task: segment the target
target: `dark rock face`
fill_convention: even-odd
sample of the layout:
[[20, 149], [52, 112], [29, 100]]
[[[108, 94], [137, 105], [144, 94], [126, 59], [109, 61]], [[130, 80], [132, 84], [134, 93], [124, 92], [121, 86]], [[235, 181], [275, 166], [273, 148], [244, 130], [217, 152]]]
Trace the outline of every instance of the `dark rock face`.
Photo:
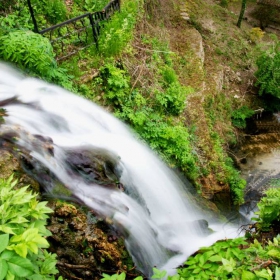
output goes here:
[[106, 222], [101, 219], [96, 218], [91, 212], [76, 205], [63, 202], [55, 202], [50, 204], [54, 211], [48, 229], [54, 234], [47, 239], [51, 245], [50, 250], [58, 255], [58, 268], [61, 274], [68, 279], [101, 279], [102, 273], [113, 274], [119, 271], [126, 271], [134, 266], [125, 249], [123, 240], [118, 233], [108, 226]]
[[66, 157], [65, 162], [68, 167], [74, 174], [79, 176], [88, 183], [95, 183], [112, 187], [116, 187], [119, 182], [120, 177], [122, 172], [119, 163], [119, 158], [112, 153], [105, 150], [89, 147], [82, 148], [75, 149], [65, 151]]

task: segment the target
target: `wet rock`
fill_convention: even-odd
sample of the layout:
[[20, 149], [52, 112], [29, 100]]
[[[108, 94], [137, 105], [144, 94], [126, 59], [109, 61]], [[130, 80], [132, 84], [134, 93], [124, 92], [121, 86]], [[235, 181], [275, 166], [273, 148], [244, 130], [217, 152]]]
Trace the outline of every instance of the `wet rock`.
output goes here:
[[120, 161], [119, 157], [112, 153], [103, 149], [99, 149], [91, 147], [85, 147], [83, 148], [79, 148], [75, 150], [74, 149], [65, 151], [66, 157], [65, 161], [70, 168], [69, 172], [74, 172], [74, 174], [78, 175], [82, 178], [88, 183], [96, 183], [113, 187], [118, 187], [119, 178], [120, 178], [122, 171], [119, 161]]
[[54, 202], [49, 204], [54, 211], [48, 229], [52, 232], [52, 236], [48, 238], [51, 245], [50, 250], [58, 255], [58, 268], [61, 275], [68, 279], [79, 277], [82, 279], [100, 279], [102, 272], [113, 274], [119, 271], [124, 271], [133, 267], [132, 261], [124, 247], [124, 242], [119, 233], [109, 226], [101, 219], [95, 217], [93, 223], [91, 214], [87, 210], [76, 205], [63, 202]]

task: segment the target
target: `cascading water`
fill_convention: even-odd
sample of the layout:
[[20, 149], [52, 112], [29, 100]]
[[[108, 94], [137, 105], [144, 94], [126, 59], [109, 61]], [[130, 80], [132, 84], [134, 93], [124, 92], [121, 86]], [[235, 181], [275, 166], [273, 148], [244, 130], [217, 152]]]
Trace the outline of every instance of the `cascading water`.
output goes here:
[[[214, 222], [201, 211], [186, 190], [185, 184], [167, 167], [158, 159], [148, 147], [138, 141], [128, 128], [124, 124], [96, 105], [63, 89], [32, 78], [26, 78], [4, 64], [0, 64], [0, 107], [5, 108], [5, 121], [0, 128], [0, 136], [2, 147], [11, 147], [16, 150], [25, 165], [30, 167], [36, 178], [51, 192], [55, 186], [51, 178], [63, 183], [73, 196], [102, 216], [110, 218], [114, 226], [118, 228], [124, 234], [126, 246], [138, 268], [150, 277], [153, 265], [170, 272], [200, 247], [210, 245], [215, 241], [227, 237], [237, 237], [237, 227], [230, 228], [227, 232], [224, 225]], [[102, 164], [105, 176], [103, 179], [92, 171], [92, 165]], [[200, 219], [206, 219], [214, 232], [210, 234], [205, 228], [205, 223]]]

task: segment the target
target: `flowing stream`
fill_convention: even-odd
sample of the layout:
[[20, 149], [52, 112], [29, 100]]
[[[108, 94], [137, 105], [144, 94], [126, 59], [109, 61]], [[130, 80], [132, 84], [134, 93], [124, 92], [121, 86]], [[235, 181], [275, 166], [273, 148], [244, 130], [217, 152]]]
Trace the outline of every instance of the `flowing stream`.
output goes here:
[[[4, 122], [0, 128], [0, 140], [2, 147], [16, 151], [23, 164], [46, 189], [51, 194], [56, 187], [54, 180], [60, 182], [70, 191], [72, 196], [92, 209], [99, 215], [109, 218], [114, 226], [124, 234], [126, 246], [139, 270], [150, 277], [153, 265], [171, 272], [200, 247], [209, 245], [219, 239], [237, 237], [237, 225], [222, 224], [210, 213], [200, 210], [187, 190], [186, 184], [157, 157], [147, 146], [139, 141], [127, 126], [98, 106], [57, 86], [51, 85], [37, 79], [27, 78], [8, 66], [0, 63], [0, 107], [5, 108]], [[91, 170], [91, 161], [98, 157], [98, 163], [104, 168], [105, 179], [101, 179]], [[205, 219], [213, 231], [207, 229]]]

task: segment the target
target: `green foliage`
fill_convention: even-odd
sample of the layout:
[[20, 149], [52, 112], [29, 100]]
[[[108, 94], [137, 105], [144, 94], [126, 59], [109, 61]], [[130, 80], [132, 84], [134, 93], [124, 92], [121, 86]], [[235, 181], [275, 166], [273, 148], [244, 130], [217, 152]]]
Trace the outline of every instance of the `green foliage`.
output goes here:
[[[152, 279], [183, 280], [210, 280], [227, 280], [229, 279], [236, 280], [240, 279], [245, 280], [270, 280], [274, 279], [278, 280], [280, 276], [280, 269], [276, 266], [279, 262], [280, 256], [279, 236], [278, 236], [264, 245], [263, 245], [256, 240], [251, 244], [247, 243], [244, 237], [240, 237], [235, 239], [224, 240], [218, 241], [211, 246], [201, 248], [194, 255], [189, 257], [183, 266], [179, 267], [176, 274], [168, 277], [166, 271], [162, 271], [154, 267]], [[125, 279], [125, 274], [120, 278], [116, 274], [111, 276], [105, 275], [107, 280], [113, 279]]]
[[[157, 151], [165, 161], [169, 163], [172, 167], [178, 167], [187, 174], [188, 178], [193, 180], [198, 177], [198, 168], [196, 162], [196, 155], [192, 148], [192, 138], [187, 128], [177, 121], [177, 123], [171, 118], [167, 117], [168, 112], [170, 115], [178, 114], [185, 106], [186, 95], [193, 89], [184, 87], [179, 84], [177, 76], [174, 73], [172, 78], [166, 74], [164, 78], [165, 84], [165, 91], [156, 93], [153, 101], [143, 96], [139, 91], [135, 89], [131, 91], [129, 78], [125, 70], [120, 65], [119, 67], [109, 62], [101, 68], [100, 75], [101, 79], [98, 81], [105, 93], [104, 96], [109, 103], [113, 103], [116, 110], [116, 116], [132, 125], [137, 133], [149, 144], [151, 148]], [[169, 80], [172, 84], [168, 84]]]
[[249, 118], [254, 115], [255, 111], [251, 109], [246, 106], [243, 106], [233, 111], [231, 117], [233, 125], [239, 128], [244, 129], [246, 126], [246, 119]]
[[8, 0], [4, 1], [1, 1], [0, 4], [0, 12], [4, 12], [5, 13], [15, 5], [16, 0]]
[[106, 0], [84, 0], [83, 7], [85, 10], [90, 12], [95, 11], [99, 11], [103, 9], [106, 5], [109, 2]]
[[[102, 274], [103, 278], [100, 279], [103, 280], [125, 280], [126, 276], [127, 275], [123, 272], [120, 274], [114, 274], [110, 276], [110, 275], [104, 273]], [[137, 276], [139, 277], [134, 278], [134, 280], [143, 280], [143, 277], [141, 276]]]
[[256, 62], [258, 69], [255, 74], [257, 80], [256, 85], [260, 87], [259, 91], [259, 95], [266, 94], [270, 94], [280, 99], [280, 41], [276, 38], [274, 38], [274, 42], [272, 47], [265, 51], [258, 57]]
[[101, 69], [100, 67], [100, 72], [103, 82], [103, 87], [105, 91], [106, 97], [107, 98], [116, 105], [121, 104], [125, 98], [126, 94], [127, 94], [126, 91], [129, 87], [129, 81], [128, 77], [123, 69], [118, 68], [114, 65], [110, 63], [106, 63]]
[[40, 5], [42, 11], [43, 11], [46, 18], [51, 24], [56, 24], [65, 21], [67, 18], [67, 11], [66, 6], [64, 1], [60, 0], [41, 0], [37, 2], [37, 5]]
[[58, 273], [55, 267], [56, 263], [56, 255], [49, 253], [45, 250], [49, 245], [47, 241], [44, 237], [51, 234], [46, 228], [46, 223], [47, 215], [53, 211], [45, 205], [48, 202], [38, 202], [36, 199], [37, 195], [27, 191], [28, 186], [18, 189], [14, 189], [18, 181], [14, 181], [12, 176], [7, 180], [0, 179], [0, 279], [28, 279], [33, 280], [37, 279], [48, 280], [55, 280], [54, 275]]
[[119, 54], [122, 50], [127, 44], [132, 37], [132, 32], [136, 22], [137, 14], [139, 12], [138, 7], [140, 0], [135, 1], [126, 1], [122, 2], [122, 5], [120, 13], [114, 14], [110, 20], [104, 24], [104, 28], [103, 28], [98, 40], [99, 44], [99, 52], [106, 57]]
[[45, 38], [38, 34], [34, 33], [30, 31], [26, 31], [18, 30], [19, 31], [14, 31], [4, 36], [0, 37], [0, 58], [6, 61], [15, 62], [20, 68], [26, 68], [35, 73], [39, 75], [44, 76], [55, 69], [56, 64], [52, 47], [49, 41]]
[[242, 179], [240, 175], [240, 172], [235, 169], [233, 165], [232, 160], [231, 158], [226, 158], [225, 163], [225, 182], [229, 184], [231, 192], [231, 195], [233, 199], [234, 204], [239, 205], [240, 205], [245, 202], [244, 201], [244, 190], [246, 186], [246, 180]]
[[30, 31], [25, 31], [19, 30], [17, 31], [13, 31], [5, 35], [0, 37], [0, 58], [6, 61], [13, 62], [19, 67], [29, 72], [29, 74], [43, 78], [50, 82], [58, 84], [70, 90], [73, 90], [72, 84], [70, 80], [71, 77], [68, 76], [66, 70], [58, 67], [54, 57], [53, 49], [49, 41], [41, 35], [34, 33]]
[[232, 279], [253, 280], [268, 279], [266, 280], [278, 279], [279, 275], [279, 268], [275, 264], [279, 262], [280, 254], [279, 237], [274, 238], [273, 242], [269, 241], [267, 245], [261, 245], [256, 239], [253, 244], [248, 244], [243, 237], [241, 237], [236, 239], [219, 241], [209, 247], [201, 248], [195, 255], [188, 258], [183, 268], [177, 269], [178, 274], [168, 278], [169, 280], [178, 279], [184, 280], [209, 279], [223, 280]]
[[179, 82], [171, 82], [164, 92], [159, 92], [157, 93], [156, 98], [160, 105], [164, 107], [166, 110], [166, 112], [168, 112], [174, 115], [178, 115], [184, 110], [185, 106], [185, 102], [187, 95], [193, 92], [193, 89], [190, 87], [186, 88], [188, 87], [181, 86]]
[[[177, 269], [177, 274], [170, 276], [166, 276], [166, 271], [162, 271], [156, 268], [152, 268], [154, 273], [151, 279], [184, 280], [199, 280], [203, 279], [207, 280], [211, 279], [216, 280], [227, 280], [229, 279], [236, 280], [240, 279], [245, 280], [265, 280], [279, 279], [280, 273], [280, 269], [275, 265], [279, 263], [280, 255], [280, 247], [279, 245], [280, 237], [278, 236], [264, 246], [256, 240], [251, 244], [247, 243], [244, 237], [240, 237], [235, 239], [224, 240], [218, 241], [211, 246], [200, 248], [198, 252], [188, 258], [184, 265]], [[116, 274], [102, 279], [118, 279]]]
[[225, 8], [229, 7], [228, 6], [228, 0], [220, 0], [220, 5]]
[[258, 222], [257, 224], [259, 229], [263, 231], [268, 231], [273, 223], [279, 221], [280, 221], [280, 189], [278, 188], [269, 188], [265, 193], [266, 196], [262, 197], [262, 198], [258, 204], [257, 203], [259, 211], [255, 213], [259, 216], [258, 217], [253, 219]]

